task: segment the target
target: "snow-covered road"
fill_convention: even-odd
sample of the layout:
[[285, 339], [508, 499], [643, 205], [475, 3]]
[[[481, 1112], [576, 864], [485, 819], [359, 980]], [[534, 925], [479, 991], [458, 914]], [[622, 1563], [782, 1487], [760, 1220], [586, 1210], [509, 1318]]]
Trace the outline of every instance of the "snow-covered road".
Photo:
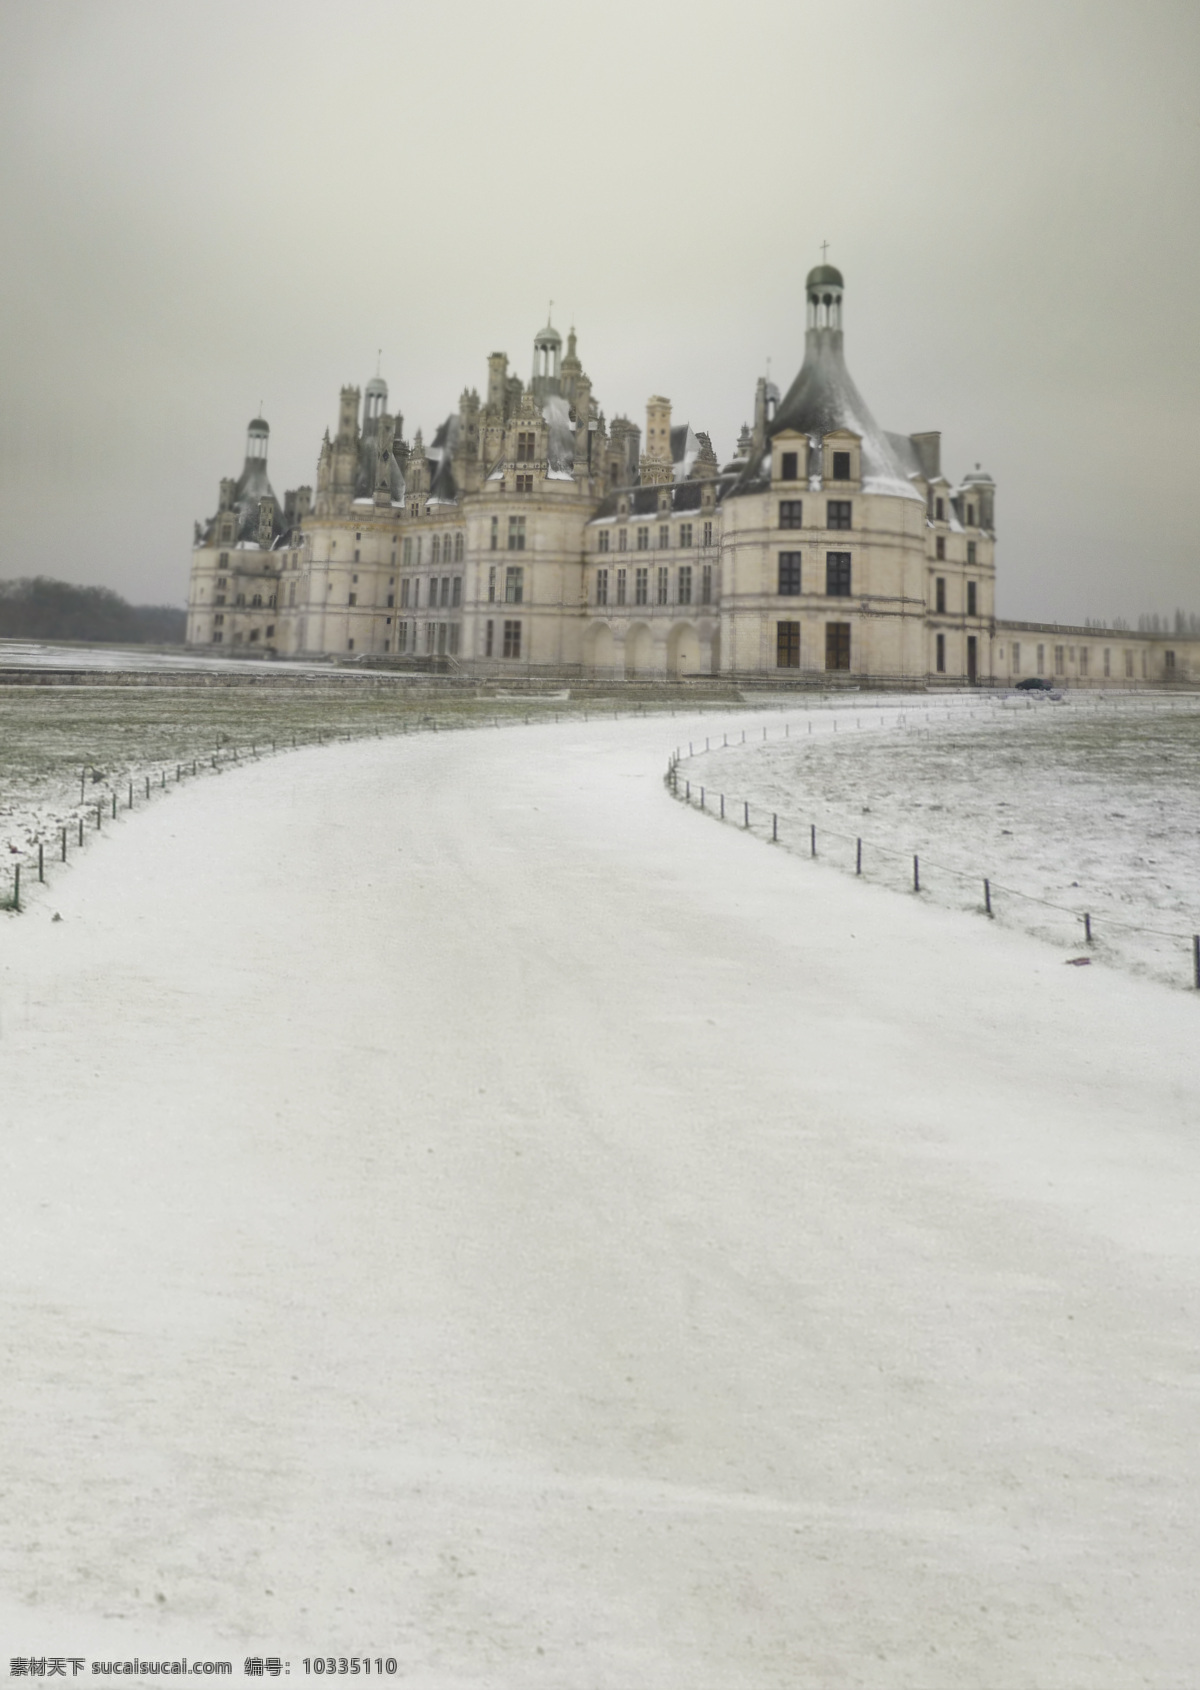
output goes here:
[[1200, 1123], [1196, 1100], [1197, 998], [1095, 968], [1075, 969], [1035, 941], [797, 860], [669, 802], [660, 780], [680, 724], [651, 720], [515, 728], [307, 750], [176, 791], [107, 834], [21, 918], [0, 918], [0, 1204], [3, 1304], [0, 1654], [233, 1655], [315, 1656], [394, 1655], [409, 1685], [730, 1690], [741, 1687], [1184, 1686], [1200, 1659], [1200, 1444], [1197, 1439]]

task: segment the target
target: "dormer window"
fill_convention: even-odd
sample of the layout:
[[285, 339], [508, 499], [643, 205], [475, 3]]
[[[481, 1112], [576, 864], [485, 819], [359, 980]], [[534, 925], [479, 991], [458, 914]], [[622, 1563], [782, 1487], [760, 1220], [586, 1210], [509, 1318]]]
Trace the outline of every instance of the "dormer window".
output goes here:
[[975, 507], [969, 503], [966, 508], [966, 520], [967, 526], [971, 527], [975, 526]]
[[938, 497], [935, 502], [935, 508], [936, 520], [940, 522], [945, 520], [945, 499]]
[[832, 480], [837, 481], [847, 481], [851, 479], [851, 453], [847, 451], [835, 451], [832, 455]]
[[534, 460], [536, 456], [536, 434], [532, 431], [518, 433], [517, 440], [517, 459], [524, 462]]
[[784, 481], [794, 481], [798, 479], [798, 454], [793, 451], [781, 453], [780, 462], [780, 479]]

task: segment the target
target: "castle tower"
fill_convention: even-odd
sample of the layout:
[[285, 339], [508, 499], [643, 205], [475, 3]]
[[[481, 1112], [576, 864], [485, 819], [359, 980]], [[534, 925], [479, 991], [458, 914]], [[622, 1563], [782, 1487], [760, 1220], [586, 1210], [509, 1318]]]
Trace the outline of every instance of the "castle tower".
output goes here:
[[260, 465], [265, 469], [268, 454], [269, 424], [260, 416], [251, 421], [248, 427], [245, 466], [245, 471]]
[[388, 391], [386, 382], [382, 377], [376, 376], [367, 382], [364, 392], [363, 435], [373, 434], [379, 419], [386, 411]]
[[640, 467], [640, 479], [643, 485], [670, 483], [673, 479], [673, 464], [671, 448], [671, 400], [661, 396], [652, 396], [647, 402], [646, 444]]

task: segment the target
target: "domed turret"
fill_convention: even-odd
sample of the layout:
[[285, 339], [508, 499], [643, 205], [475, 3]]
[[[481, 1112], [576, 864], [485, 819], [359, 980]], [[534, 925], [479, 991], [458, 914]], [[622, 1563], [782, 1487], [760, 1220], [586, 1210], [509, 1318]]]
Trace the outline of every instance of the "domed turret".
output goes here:
[[531, 389], [535, 397], [540, 401], [550, 396], [561, 392], [560, 368], [561, 364], [562, 338], [549, 320], [546, 326], [535, 336], [533, 374]]
[[368, 381], [364, 390], [364, 424], [375, 423], [386, 410], [388, 391], [386, 381], [378, 375]]
[[247, 468], [252, 462], [265, 464], [268, 454], [269, 424], [260, 416], [251, 421], [248, 427], [246, 455]]
[[811, 270], [806, 279], [807, 309], [807, 329], [831, 329], [840, 331], [842, 327], [842, 297], [844, 284], [842, 275], [835, 267], [823, 264]]

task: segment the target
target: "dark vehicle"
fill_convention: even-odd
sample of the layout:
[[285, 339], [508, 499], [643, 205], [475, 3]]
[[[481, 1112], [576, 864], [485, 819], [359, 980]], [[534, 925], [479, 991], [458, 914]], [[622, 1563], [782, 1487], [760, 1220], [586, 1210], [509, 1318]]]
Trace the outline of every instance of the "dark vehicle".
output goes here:
[[1042, 677], [1030, 676], [1017, 683], [1014, 690], [1029, 691], [1053, 691], [1052, 682]]

